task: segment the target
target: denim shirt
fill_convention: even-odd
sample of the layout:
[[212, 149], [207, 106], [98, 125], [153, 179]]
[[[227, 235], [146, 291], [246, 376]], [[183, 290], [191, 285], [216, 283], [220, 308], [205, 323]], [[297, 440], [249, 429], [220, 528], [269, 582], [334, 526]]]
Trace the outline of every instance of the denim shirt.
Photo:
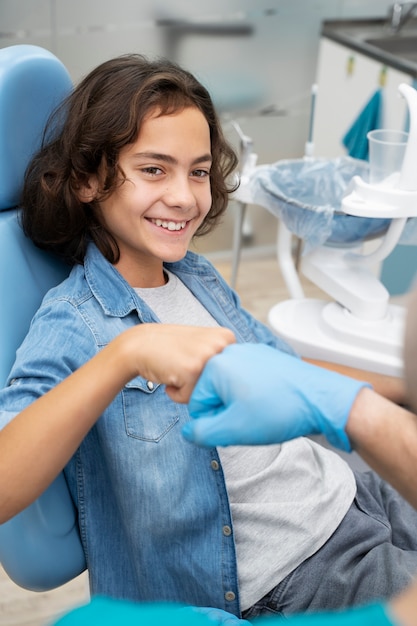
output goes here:
[[[117, 395], [85, 438], [65, 469], [66, 478], [79, 514], [79, 526], [86, 557], [92, 593], [143, 601], [167, 600], [202, 606], [215, 606], [239, 615], [239, 594], [232, 519], [221, 464], [216, 449], [203, 449], [188, 442], [181, 436], [181, 427], [189, 418], [186, 406], [174, 403], [164, 392], [164, 387], [137, 376]], [[107, 262], [95, 246], [91, 243], [83, 266], [75, 266], [66, 280], [48, 293], [33, 320], [28, 335], [20, 348], [6, 388], [0, 392], [0, 427], [37, 397], [43, 394], [96, 354], [123, 330], [141, 322], [159, 322], [154, 314], [111, 264]], [[233, 329], [239, 342], [264, 342], [291, 353], [290, 348], [241, 308], [238, 297], [206, 259], [189, 252], [183, 260], [166, 266], [179, 277], [222, 327]]]

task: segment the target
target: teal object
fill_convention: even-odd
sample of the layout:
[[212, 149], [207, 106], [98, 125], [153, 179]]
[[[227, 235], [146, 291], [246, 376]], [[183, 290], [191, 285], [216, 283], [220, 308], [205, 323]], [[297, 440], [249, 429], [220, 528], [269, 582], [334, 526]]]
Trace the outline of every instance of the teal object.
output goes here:
[[[250, 623], [236, 618], [229, 619], [225, 613], [225, 619], [212, 619], [209, 614], [202, 614], [192, 607], [185, 607], [169, 604], [137, 604], [105, 598], [95, 598], [88, 605], [75, 609], [55, 622], [53, 626], [157, 626], [164, 623], [170, 626], [213, 626], [222, 624], [226, 626], [241, 623]], [[331, 613], [320, 613], [284, 618], [285, 624], [291, 626], [394, 626], [388, 617], [383, 605], [375, 604], [364, 607]], [[283, 617], [268, 616], [263, 618], [257, 618], [250, 622], [254, 626], [277, 626], [282, 623]]]
[[69, 613], [57, 621], [53, 626], [157, 626], [161, 625], [174, 626], [218, 626], [222, 624], [226, 626], [235, 626], [239, 624], [248, 624], [250, 623], [222, 610], [210, 609], [178, 605], [170, 603], [145, 603], [141, 604], [101, 597], [95, 597], [90, 603]]
[[374, 93], [362, 109], [353, 123], [344, 136], [342, 142], [346, 149], [349, 156], [357, 159], [368, 160], [369, 155], [367, 134], [369, 131], [381, 128], [382, 116], [382, 107], [383, 101], [382, 88], [378, 88]]
[[398, 245], [389, 256], [384, 261], [382, 265], [380, 277], [381, 282], [386, 288], [391, 296], [398, 296], [409, 292], [413, 286], [417, 272], [417, 246], [413, 245]]
[[[32, 155], [40, 147], [46, 120], [52, 111], [72, 89], [72, 82], [66, 69], [58, 59], [48, 51], [33, 45], [16, 45], [0, 49], [0, 255], [0, 385], [4, 386], [14, 360], [16, 350], [26, 334], [32, 317], [48, 289], [62, 281], [69, 273], [69, 268], [50, 255], [34, 246], [21, 229], [18, 217], [18, 205], [25, 170]], [[79, 535], [77, 514], [62, 472], [46, 491], [30, 506], [0, 527], [0, 561], [5, 571], [16, 584], [33, 591], [42, 591], [58, 587], [81, 573], [87, 567]]]

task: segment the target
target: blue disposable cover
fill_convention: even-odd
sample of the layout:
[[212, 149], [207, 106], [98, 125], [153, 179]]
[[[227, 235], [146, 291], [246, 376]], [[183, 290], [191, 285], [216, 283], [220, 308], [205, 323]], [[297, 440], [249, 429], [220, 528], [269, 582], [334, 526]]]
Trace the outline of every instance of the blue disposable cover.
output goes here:
[[[333, 159], [317, 158], [305, 158], [279, 161], [269, 165], [259, 166], [252, 175], [249, 184], [250, 193], [254, 203], [264, 207], [281, 219], [293, 234], [304, 240], [304, 249], [305, 253], [324, 243], [334, 246], [351, 246], [383, 235], [390, 224], [390, 219], [370, 218], [350, 216], [340, 212], [343, 197], [350, 192], [350, 184], [354, 176], [358, 175], [367, 182], [369, 178], [369, 163], [365, 161], [345, 156]], [[417, 244], [417, 230], [414, 218], [408, 221], [400, 243]]]

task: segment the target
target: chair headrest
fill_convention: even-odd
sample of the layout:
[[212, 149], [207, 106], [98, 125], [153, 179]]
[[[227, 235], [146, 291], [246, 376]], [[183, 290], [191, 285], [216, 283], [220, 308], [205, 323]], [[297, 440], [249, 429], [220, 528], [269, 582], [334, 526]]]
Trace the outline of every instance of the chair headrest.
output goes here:
[[32, 156], [40, 146], [45, 124], [50, 114], [72, 89], [72, 81], [66, 68], [52, 53], [40, 47], [32, 45], [15, 45], [0, 49], [0, 211], [14, 207], [18, 204], [25, 171]]

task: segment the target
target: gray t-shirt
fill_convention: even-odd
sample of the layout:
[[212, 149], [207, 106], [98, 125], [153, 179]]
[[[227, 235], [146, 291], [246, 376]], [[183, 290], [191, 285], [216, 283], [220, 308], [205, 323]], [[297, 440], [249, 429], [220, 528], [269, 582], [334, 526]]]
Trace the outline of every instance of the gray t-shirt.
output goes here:
[[[218, 449], [225, 477], [233, 520], [241, 601], [241, 609], [246, 610], [272, 589], [302, 562], [321, 548], [339, 525], [350, 506], [356, 493], [355, 479], [350, 468], [339, 456], [306, 438], [300, 438], [281, 445], [259, 446], [234, 446]], [[167, 271], [168, 281], [163, 287], [135, 290], [163, 323], [206, 326], [216, 326], [217, 322], [176, 276]]]

